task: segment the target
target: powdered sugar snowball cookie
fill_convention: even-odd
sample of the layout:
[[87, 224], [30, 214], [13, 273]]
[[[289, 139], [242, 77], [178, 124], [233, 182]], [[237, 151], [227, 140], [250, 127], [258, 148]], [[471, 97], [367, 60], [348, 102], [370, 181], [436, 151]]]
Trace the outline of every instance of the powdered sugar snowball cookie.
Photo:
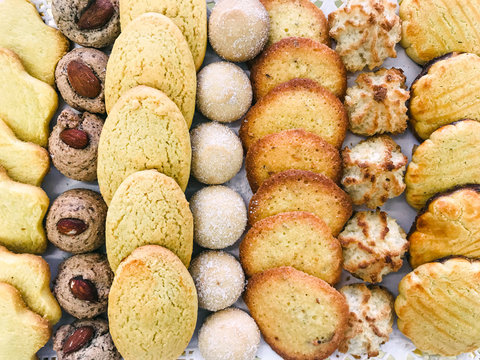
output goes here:
[[242, 62], [253, 59], [261, 52], [267, 42], [270, 28], [270, 21], [268, 13], [263, 5], [257, 0], [223, 0], [217, 2], [210, 15], [208, 27], [208, 36], [210, 43], [217, 54], [227, 60], [237, 62]]
[[240, 237], [243, 233], [245, 229], [247, 221], [247, 212], [245, 204], [241, 195], [229, 188], [224, 186], [210, 186], [202, 189], [194, 194], [190, 201], [190, 208], [192, 212], [194, 220], [194, 238], [197, 244], [203, 247], [211, 249], [221, 249], [233, 245]]
[[202, 124], [191, 131], [192, 159], [192, 175], [199, 181], [203, 183], [212, 185], [225, 183], [230, 180], [240, 171], [243, 161], [243, 151], [241, 142], [238, 136], [230, 129], [224, 125], [214, 122]]
[[194, 281], [197, 291], [199, 307], [211, 311], [216, 311], [224, 309], [235, 303], [243, 292], [245, 283], [245, 275], [239, 262], [231, 255], [222, 251], [205, 251], [196, 257], [191, 263], [189, 270]]
[[229, 308], [213, 314], [206, 319], [199, 332], [198, 339], [198, 344], [200, 352], [205, 360], [254, 360], [257, 352], [260, 341], [260, 332], [254, 320], [245, 312], [236, 308]]
[[202, 114], [211, 120], [227, 123], [235, 121], [239, 119], [246, 113], [250, 106], [252, 101], [252, 87], [249, 79], [246, 73], [238, 66], [232, 63], [224, 62], [217, 62], [206, 66], [201, 70], [197, 76], [197, 105]]

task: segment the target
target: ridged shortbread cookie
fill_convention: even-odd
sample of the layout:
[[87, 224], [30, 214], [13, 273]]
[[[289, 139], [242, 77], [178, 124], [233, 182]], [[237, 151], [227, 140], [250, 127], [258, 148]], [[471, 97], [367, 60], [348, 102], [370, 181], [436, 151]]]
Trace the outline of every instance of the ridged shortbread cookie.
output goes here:
[[115, 42], [107, 66], [105, 89], [105, 97], [106, 109], [109, 114], [114, 105], [123, 94], [130, 89], [139, 85], [146, 85], [163, 91], [179, 107], [189, 127], [191, 124], [195, 110], [196, 78], [195, 65], [188, 44], [178, 27], [166, 16], [156, 13], [146, 13], [137, 17], [125, 27]]
[[0, 117], [0, 166], [4, 167], [8, 174], [13, 180], [37, 186], [40, 186], [45, 176], [49, 170], [50, 164], [50, 160], [48, 152], [42, 147], [36, 144], [22, 141], [17, 138], [13, 132]]
[[[66, 54], [69, 48], [69, 41], [64, 37], [60, 31], [49, 26], [44, 23], [36, 9], [34, 4], [26, 0], [4, 0], [0, 2], [0, 47], [7, 48], [13, 51], [18, 55], [29, 74], [53, 86], [55, 67], [62, 56]], [[12, 94], [18, 96], [17, 91]], [[3, 64], [0, 66], [3, 70]]]
[[335, 182], [340, 180], [342, 169], [342, 161], [338, 150], [320, 137], [312, 133], [301, 130], [294, 129], [268, 135], [260, 139], [250, 147], [245, 160], [245, 166], [248, 180], [253, 192], [256, 192], [259, 186], [272, 175], [286, 170], [293, 169], [305, 170], [323, 174]]
[[410, 58], [419, 64], [423, 64], [439, 56], [455, 51], [480, 54], [480, 14], [478, 10], [480, 6], [480, 0], [450, 0], [446, 1], [428, 0], [405, 0], [400, 3], [399, 15], [402, 20], [402, 37], [401, 44], [405, 49]]
[[255, 97], [258, 101], [276, 86], [295, 78], [307, 78], [316, 81], [321, 85], [338, 97], [344, 97], [346, 89], [346, 70], [344, 65], [338, 54], [327, 46], [314, 40], [310, 39], [295, 37], [291, 37], [283, 39], [269, 47], [260, 55], [254, 63], [251, 70], [251, 79]]
[[52, 326], [60, 320], [62, 313], [58, 303], [50, 290], [50, 268], [48, 264], [42, 257], [29, 254], [16, 254], [9, 251], [4, 247], [0, 245], [0, 281], [10, 284], [18, 289], [27, 305], [30, 309], [49, 321]]
[[27, 184], [16, 182], [9, 178], [4, 168], [0, 166], [0, 209], [0, 244], [15, 252], [23, 252], [39, 254], [45, 251], [47, 244], [45, 232], [43, 226], [43, 219], [49, 205], [49, 199], [45, 191], [38, 187]]
[[430, 137], [433, 131], [443, 126], [458, 120], [467, 118], [480, 120], [480, 103], [477, 98], [477, 94], [480, 90], [480, 57], [473, 54], [460, 54], [454, 53], [439, 59], [425, 69], [412, 85], [410, 105], [410, 120], [417, 135], [424, 140]]
[[463, 353], [474, 351], [480, 346], [480, 294], [478, 290], [480, 286], [480, 261], [460, 258], [453, 258], [445, 261], [425, 264], [420, 266], [401, 280], [399, 286], [399, 294], [395, 302], [395, 310], [398, 317], [397, 324], [400, 331], [411, 340], [419, 350], [429, 354], [435, 354], [445, 356], [457, 356]]
[[263, 219], [255, 223], [241, 242], [239, 252], [241, 262], [247, 276], [252, 276], [268, 269], [283, 266], [290, 266], [321, 279], [333, 285], [340, 280], [342, 256], [340, 243], [333, 237], [331, 231], [322, 219], [311, 213], [299, 211], [282, 213]]
[[261, 331], [266, 342], [280, 355], [285, 359], [292, 360], [304, 360], [325, 359], [334, 352], [343, 339], [348, 319], [348, 306], [343, 296], [332, 287], [322, 280], [306, 274], [291, 267], [280, 267], [265, 271], [252, 277], [249, 281], [244, 296], [244, 300]]
[[139, 247], [126, 259], [119, 265], [109, 296], [109, 306], [108, 310], [110, 330], [114, 343], [125, 360], [131, 360], [176, 359], [183, 353], [193, 335], [197, 318], [197, 296], [194, 283], [189, 273], [177, 256], [165, 248], [153, 245]]
[[193, 217], [184, 194], [176, 182], [171, 178], [154, 170], [146, 170], [134, 173], [124, 180], [116, 192], [109, 206], [106, 221], [106, 246], [108, 258], [111, 267], [115, 271], [122, 260], [138, 247], [149, 244], [164, 246], [173, 252], [181, 259], [185, 266], [189, 266], [193, 245]]
[[13, 52], [7, 49], [0, 48], [0, 87], [0, 117], [11, 129], [20, 140], [32, 142], [42, 146], [46, 146], [49, 132], [49, 123], [57, 108], [58, 104], [58, 98], [57, 94], [53, 88], [47, 84], [29, 75], [25, 70], [19, 57]]
[[172, 0], [157, 2], [145, 0], [140, 1], [136, 0], [122, 0], [120, 3], [120, 20], [123, 30], [136, 17], [147, 12], [153, 12], [160, 13], [170, 18], [178, 27], [182, 32], [187, 41], [194, 60], [197, 71], [203, 62], [207, 45], [207, 13], [206, 2], [202, 0]]
[[480, 183], [480, 159], [478, 155], [480, 148], [480, 122], [472, 120], [463, 120], [444, 126], [433, 133], [429, 139], [425, 141], [416, 149], [408, 166], [405, 177], [406, 189], [406, 200], [412, 207], [419, 209], [423, 207], [429, 198], [436, 194], [460, 185]]
[[176, 105], [161, 91], [144, 86], [140, 86], [130, 90], [123, 95], [111, 110], [103, 127], [99, 142], [98, 153], [97, 175], [100, 189], [106, 203], [109, 204], [117, 188], [127, 176], [137, 171], [148, 169], [155, 169], [175, 179], [184, 191], [189, 180], [191, 160], [191, 153], [190, 138], [186, 122]]
[[51, 335], [51, 328], [48, 321], [32, 311], [26, 306], [19, 291], [14, 287], [4, 282], [0, 282], [0, 319], [2, 319], [2, 325], [0, 328], [0, 359], [7, 359], [38, 360], [36, 354], [47, 342]]
[[350, 197], [331, 180], [324, 175], [302, 170], [287, 170], [273, 176], [263, 183], [255, 195], [251, 198], [249, 208], [249, 221], [250, 225], [254, 225], [257, 221], [276, 214], [284, 212], [297, 211], [303, 211], [310, 212], [320, 217], [327, 224], [335, 237], [339, 233], [352, 213], [352, 203]]
[[340, 148], [345, 138], [348, 125], [347, 114], [341, 102], [330, 92], [311, 79], [293, 79], [277, 86], [255, 104], [247, 113], [242, 123], [239, 134], [247, 151], [256, 141], [267, 135], [290, 129], [302, 129], [320, 136], [332, 146]]

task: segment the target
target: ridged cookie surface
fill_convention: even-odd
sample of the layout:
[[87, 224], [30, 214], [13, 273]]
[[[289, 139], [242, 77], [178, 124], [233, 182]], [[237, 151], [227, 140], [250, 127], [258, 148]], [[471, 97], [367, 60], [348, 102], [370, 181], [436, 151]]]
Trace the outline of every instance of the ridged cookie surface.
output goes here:
[[244, 296], [244, 300], [261, 331], [266, 342], [279, 354], [286, 360], [304, 360], [325, 359], [334, 352], [343, 339], [348, 317], [348, 306], [343, 296], [332, 287], [322, 280], [306, 274], [291, 267], [280, 267], [265, 271], [252, 277], [249, 281]]

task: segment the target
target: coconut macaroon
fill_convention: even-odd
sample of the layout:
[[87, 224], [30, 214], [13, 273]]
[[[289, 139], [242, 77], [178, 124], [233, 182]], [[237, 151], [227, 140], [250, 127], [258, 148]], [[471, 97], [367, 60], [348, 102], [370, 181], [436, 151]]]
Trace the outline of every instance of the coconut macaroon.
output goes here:
[[330, 29], [329, 34], [337, 43], [336, 50], [341, 57], [348, 71], [354, 72], [361, 70], [366, 66], [371, 70], [381, 65], [386, 58], [391, 57], [396, 57], [395, 45], [401, 40], [401, 24], [399, 16], [395, 13], [396, 5], [386, 0], [349, 0], [345, 6], [329, 14], [328, 20]]
[[407, 158], [401, 151], [400, 145], [399, 147], [392, 138], [386, 135], [381, 135], [362, 141], [351, 149], [347, 147], [342, 151], [344, 173], [341, 182], [346, 192], [351, 196], [352, 200], [355, 205], [365, 205], [370, 208], [374, 209], [384, 204], [388, 199], [396, 197], [402, 194], [406, 187], [403, 177], [407, 162]]

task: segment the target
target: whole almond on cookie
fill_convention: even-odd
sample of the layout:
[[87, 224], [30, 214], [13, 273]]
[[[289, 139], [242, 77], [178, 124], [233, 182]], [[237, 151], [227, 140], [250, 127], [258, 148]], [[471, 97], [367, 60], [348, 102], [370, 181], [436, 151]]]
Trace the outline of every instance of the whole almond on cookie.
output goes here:
[[114, 13], [114, 8], [112, 3], [108, 0], [96, 0], [85, 10], [78, 20], [77, 25], [81, 30], [90, 30], [99, 28], [105, 25], [112, 17]]
[[93, 282], [87, 279], [85, 279], [81, 276], [78, 276], [71, 279], [69, 285], [70, 285], [70, 289], [72, 293], [77, 299], [82, 300], [89, 301], [93, 302], [98, 301], [98, 293], [96, 288]]
[[100, 81], [89, 66], [79, 61], [73, 60], [68, 64], [67, 69], [67, 73], [70, 84], [77, 94], [86, 97], [91, 98], [96, 98], [101, 91], [101, 85]]
[[88, 134], [85, 131], [77, 129], [66, 129], [61, 132], [59, 136], [62, 141], [66, 144], [73, 148], [78, 149], [83, 149], [87, 147], [89, 142]]
[[65, 354], [69, 354], [79, 350], [87, 344], [91, 340], [94, 335], [94, 331], [93, 327], [89, 326], [85, 326], [77, 329], [68, 337], [64, 344], [63, 351]]

